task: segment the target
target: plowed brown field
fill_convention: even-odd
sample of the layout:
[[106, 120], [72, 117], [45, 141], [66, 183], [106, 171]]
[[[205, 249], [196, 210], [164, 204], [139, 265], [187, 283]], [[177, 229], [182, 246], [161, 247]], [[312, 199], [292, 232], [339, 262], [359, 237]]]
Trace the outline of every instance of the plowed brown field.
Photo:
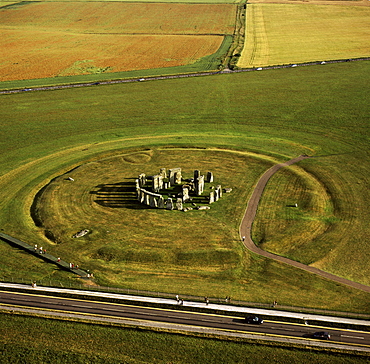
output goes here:
[[7, 51], [0, 52], [0, 81], [95, 73], [110, 72], [167, 67], [189, 64], [204, 56], [215, 53], [221, 44], [225, 34], [232, 34], [235, 15], [235, 4], [154, 4], [106, 3], [40, 3], [8, 6], [0, 10], [0, 20], [2, 36], [0, 40], [0, 48]]

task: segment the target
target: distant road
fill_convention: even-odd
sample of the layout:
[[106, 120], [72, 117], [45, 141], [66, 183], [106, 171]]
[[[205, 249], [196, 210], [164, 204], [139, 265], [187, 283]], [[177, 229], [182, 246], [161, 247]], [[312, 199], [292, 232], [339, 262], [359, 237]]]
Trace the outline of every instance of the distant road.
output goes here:
[[248, 203], [246, 211], [240, 226], [240, 235], [244, 245], [249, 250], [257, 254], [304, 270], [313, 273], [329, 280], [333, 281], [370, 293], [370, 286], [351, 281], [349, 280], [321, 270], [317, 268], [310, 266], [301, 263], [263, 250], [256, 246], [251, 237], [251, 230], [253, 222], [257, 212], [258, 205], [265, 187], [269, 179], [280, 169], [298, 162], [309, 157], [310, 156], [302, 155], [287, 162], [275, 165], [265, 172], [259, 180]]
[[[268, 320], [261, 325], [246, 324], [240, 314], [228, 315], [219, 315], [211, 313], [199, 313], [175, 309], [166, 309], [140, 306], [142, 305], [112, 303], [48, 296], [32, 293], [16, 293], [4, 291], [0, 291], [0, 302], [2, 307], [10, 310], [12, 306], [43, 310], [45, 315], [69, 316], [73, 314], [83, 314], [85, 320], [93, 320], [97, 316], [108, 322], [123, 319], [131, 320], [131, 324], [138, 321], [150, 322], [153, 327], [157, 324], [175, 324], [175, 328], [187, 331], [186, 327], [195, 327], [207, 329], [223, 330], [225, 335], [229, 332], [247, 334], [256, 334], [266, 336], [279, 337], [304, 340], [311, 339], [314, 332], [324, 330], [330, 333], [332, 339], [324, 344], [332, 344], [361, 346], [366, 351], [370, 351], [370, 332], [318, 327]], [[50, 312], [44, 310], [52, 310]]]
[[333, 63], [338, 63], [358, 61], [370, 60], [370, 57], [363, 57], [361, 58], [357, 58], [341, 60], [320, 61], [291, 64], [278, 65], [262, 67], [258, 67], [234, 70], [226, 69], [221, 71], [203, 72], [183, 74], [167, 75], [162, 76], [140, 77], [126, 79], [90, 82], [78, 83], [74, 83], [59, 85], [12, 89], [8, 90], [0, 90], [0, 94], [9, 94], [25, 92], [43, 91], [65, 89], [71, 88], [99, 86], [100, 85], [107, 85], [125, 83], [139, 82], [159, 80], [195, 77], [210, 76], [218, 74], [238, 73], [242, 72], [259, 71], [272, 69], [287, 68], [316, 65], [321, 65]]

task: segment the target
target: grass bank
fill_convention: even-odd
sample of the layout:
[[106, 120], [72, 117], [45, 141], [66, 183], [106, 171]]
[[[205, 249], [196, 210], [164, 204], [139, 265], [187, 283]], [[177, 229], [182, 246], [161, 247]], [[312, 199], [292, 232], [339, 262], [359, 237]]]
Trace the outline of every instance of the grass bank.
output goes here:
[[261, 363], [287, 363], [296, 362], [300, 363], [359, 364], [368, 362], [369, 357], [365, 354], [348, 353], [336, 351], [332, 352], [322, 349], [309, 349], [290, 346], [286, 347], [273, 344], [251, 343], [244, 340], [222, 340], [211, 337], [200, 338], [195, 336], [175, 334], [115, 326], [91, 325], [79, 322], [69, 322], [31, 317], [1, 314], [0, 341], [1, 358], [2, 362], [24, 363], [25, 358], [29, 364], [44, 362], [63, 363], [77, 362], [102, 363], [197, 363], [243, 363], [247, 361]]

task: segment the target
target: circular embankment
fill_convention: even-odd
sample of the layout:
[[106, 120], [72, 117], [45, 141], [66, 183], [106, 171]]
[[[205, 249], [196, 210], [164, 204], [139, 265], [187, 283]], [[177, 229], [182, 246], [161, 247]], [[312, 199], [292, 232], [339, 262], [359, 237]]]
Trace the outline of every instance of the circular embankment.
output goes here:
[[[183, 276], [187, 277], [185, 271], [199, 267], [199, 262], [208, 261], [202, 268], [202, 274], [208, 274], [207, 265], [222, 272], [226, 266], [234, 266], [240, 258], [235, 250], [239, 223], [235, 221], [234, 231], [230, 223], [231, 212], [239, 218], [243, 213], [250, 191], [262, 193], [261, 181], [281, 168], [295, 163], [307, 157], [302, 156], [282, 164], [274, 165], [277, 160], [248, 153], [216, 149], [187, 149], [187, 159], [184, 163], [184, 149], [180, 148], [166, 149], [148, 149], [132, 152], [122, 153], [107, 157], [97, 158], [53, 179], [39, 197], [43, 208], [41, 230], [49, 234], [57, 244], [60, 251], [73, 251], [79, 262], [99, 264], [113, 274], [122, 263], [128, 269], [144, 264], [152, 270], [153, 275], [163, 273], [163, 265], [181, 267]], [[194, 168], [198, 168], [200, 159], [204, 167], [203, 172], [210, 170], [215, 171], [216, 182], [233, 188], [233, 193], [227, 196], [218, 206], [202, 215], [200, 224], [199, 215], [178, 213], [168, 214], [164, 211], [154, 211], [138, 204], [135, 194], [134, 180], [142, 170], [157, 173], [160, 167], [177, 165], [181, 159], [183, 168], [192, 172]], [[359, 288], [363, 286], [340, 278], [306, 265], [264, 251], [255, 246], [244, 228], [248, 227], [244, 219], [241, 228], [241, 236], [249, 237], [244, 243], [251, 251], [319, 275], [328, 279]], [[76, 240], [73, 235], [87, 228], [90, 234]], [[258, 201], [252, 196], [247, 211], [253, 205], [251, 201]], [[262, 174], [263, 176], [257, 186], [253, 186]], [[208, 242], [213, 242], [211, 255]], [[172, 251], [168, 253], [164, 247], [171, 247]], [[216, 214], [207, 221], [208, 214]], [[230, 170], [236, 170], [236, 174], [230, 174]], [[250, 221], [249, 233], [254, 216]], [[122, 174], [126, 168], [128, 175]]]
[[252, 239], [251, 234], [252, 225], [257, 212], [258, 204], [261, 198], [264, 188], [269, 180], [277, 171], [286, 166], [289, 166], [309, 157], [305, 155], [302, 155], [287, 162], [275, 165], [264, 173], [259, 180], [248, 203], [245, 213], [240, 226], [240, 236], [246, 248], [256, 254], [284, 263], [320, 276], [327, 279], [358, 289], [362, 290], [366, 292], [370, 292], [370, 287], [329, 273], [308, 265], [265, 251], [256, 246]]

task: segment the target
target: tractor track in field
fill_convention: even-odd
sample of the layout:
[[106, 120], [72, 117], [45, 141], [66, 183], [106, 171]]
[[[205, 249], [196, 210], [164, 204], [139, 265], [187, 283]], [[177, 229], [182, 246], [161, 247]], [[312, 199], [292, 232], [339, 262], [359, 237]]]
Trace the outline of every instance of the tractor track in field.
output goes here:
[[287, 68], [292, 68], [304, 66], [309, 66], [358, 61], [366, 61], [370, 60], [370, 57], [361, 57], [361, 58], [320, 61], [309, 62], [293, 64], [275, 65], [263, 67], [257, 67], [233, 70], [226, 68], [224, 70], [181, 74], [154, 76], [147, 76], [124, 79], [100, 81], [93, 81], [80, 83], [58, 84], [60, 85], [41, 86], [25, 88], [3, 89], [0, 88], [0, 94], [10, 94], [26, 92], [44, 91], [48, 91], [65, 89], [83, 87], [88, 87], [104, 85], [109, 85], [125, 83], [171, 79], [208, 76], [223, 74], [238, 73], [245, 72]]
[[268, 252], [256, 246], [251, 237], [251, 228], [257, 212], [259, 202], [261, 198], [264, 189], [270, 178], [281, 168], [297, 163], [302, 160], [310, 157], [306, 155], [302, 155], [284, 163], [276, 164], [265, 172], [258, 181], [247, 205], [247, 207], [239, 229], [240, 235], [244, 245], [248, 250], [261, 256], [281, 262], [317, 275], [326, 279], [370, 293], [370, 286], [369, 286], [349, 280], [321, 270], [317, 268], [303, 264], [285, 257]]

